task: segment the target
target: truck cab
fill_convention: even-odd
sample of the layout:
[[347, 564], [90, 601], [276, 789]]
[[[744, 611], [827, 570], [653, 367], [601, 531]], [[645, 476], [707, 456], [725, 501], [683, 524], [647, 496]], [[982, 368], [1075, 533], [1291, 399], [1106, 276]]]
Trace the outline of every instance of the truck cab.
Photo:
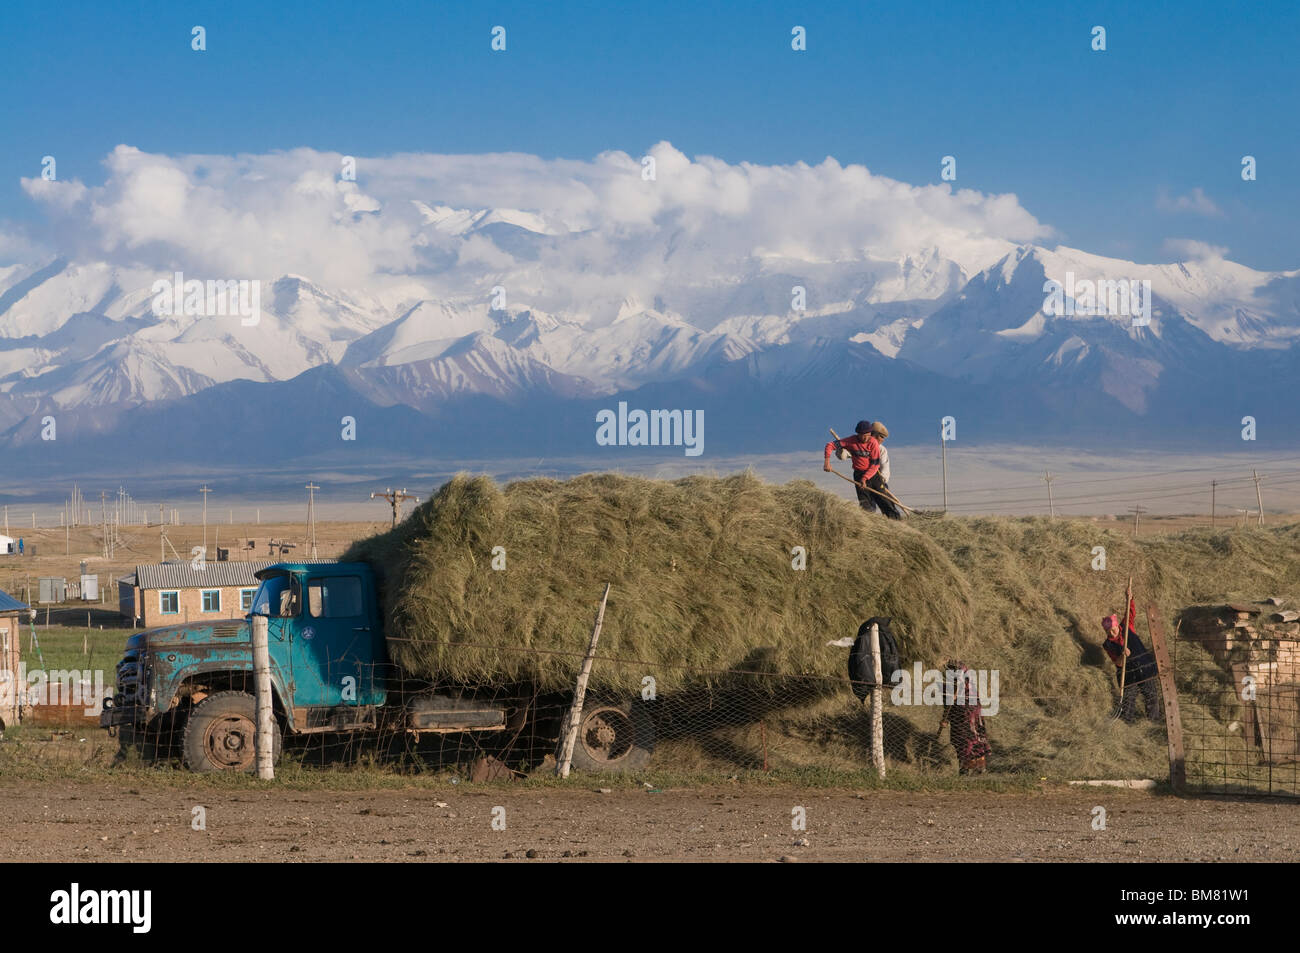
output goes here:
[[[280, 563], [261, 570], [251, 612], [268, 616], [273, 706], [280, 731], [296, 734], [373, 728], [387, 699], [389, 662], [370, 568], [362, 563]], [[117, 667], [115, 694], [104, 702], [100, 726], [120, 732], [123, 751], [136, 744], [149, 759], [180, 753], [190, 767], [201, 771], [250, 770], [253, 763], [253, 669], [250, 616], [243, 619], [171, 626], [133, 634]]]

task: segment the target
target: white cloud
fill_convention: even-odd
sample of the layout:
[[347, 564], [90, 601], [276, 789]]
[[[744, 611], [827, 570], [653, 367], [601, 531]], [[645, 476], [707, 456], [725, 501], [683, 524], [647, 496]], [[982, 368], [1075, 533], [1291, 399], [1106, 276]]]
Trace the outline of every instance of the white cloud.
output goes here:
[[[106, 158], [107, 178], [101, 186], [23, 179], [23, 188], [48, 211], [61, 254], [133, 267], [232, 277], [296, 274], [339, 288], [361, 287], [378, 275], [418, 276], [439, 294], [475, 294], [508, 272], [516, 290], [546, 296], [550, 308], [572, 308], [599, 297], [652, 296], [694, 278], [750, 274], [775, 258], [820, 262], [892, 260], [931, 246], [972, 272], [995, 262], [1013, 243], [1040, 240], [1051, 234], [1010, 195], [991, 195], [943, 186], [911, 186], [829, 158], [815, 165], [767, 166], [685, 155], [664, 141], [648, 151], [656, 159], [656, 180], [643, 181], [641, 157], [609, 151], [590, 160], [548, 159], [517, 153], [474, 155], [405, 154], [356, 160], [356, 182], [340, 181], [341, 155], [304, 149], [260, 155], [157, 155], [120, 145]], [[510, 209], [530, 213], [507, 220], [541, 222], [549, 236], [518, 243], [477, 232], [455, 235], [429, 219], [428, 210], [437, 205], [459, 210]]]
[[1178, 196], [1170, 196], [1167, 190], [1162, 188], [1157, 194], [1156, 207], [1162, 211], [1173, 212], [1190, 212], [1208, 217], [1223, 217], [1224, 213], [1204, 192], [1201, 187], [1194, 187], [1190, 194]]
[[1212, 245], [1199, 240], [1182, 238], [1173, 238], [1164, 240], [1163, 247], [1166, 252], [1184, 260], [1223, 259], [1229, 251], [1228, 247]]

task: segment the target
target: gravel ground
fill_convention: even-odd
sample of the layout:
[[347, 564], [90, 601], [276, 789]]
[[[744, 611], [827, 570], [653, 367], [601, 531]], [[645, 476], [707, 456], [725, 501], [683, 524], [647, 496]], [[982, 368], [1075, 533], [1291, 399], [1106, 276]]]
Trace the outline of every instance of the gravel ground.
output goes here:
[[[868, 792], [732, 785], [663, 791], [449, 785], [445, 790], [321, 791], [232, 791], [130, 787], [104, 782], [0, 780], [0, 861], [448, 861], [452, 860], [747, 861], [1300, 861], [1300, 831], [1294, 803], [1184, 799], [1135, 791], [1059, 789], [1017, 794]], [[1095, 807], [1105, 808], [1105, 830], [1093, 830]], [[205, 830], [193, 830], [196, 806], [204, 809]], [[794, 830], [795, 808], [802, 808], [807, 829]]]

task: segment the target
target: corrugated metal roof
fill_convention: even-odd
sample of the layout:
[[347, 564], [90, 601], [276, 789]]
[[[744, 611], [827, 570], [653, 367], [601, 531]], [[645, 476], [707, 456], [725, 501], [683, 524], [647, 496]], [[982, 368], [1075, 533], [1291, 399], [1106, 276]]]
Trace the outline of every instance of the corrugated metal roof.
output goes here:
[[18, 610], [25, 610], [30, 608], [6, 593], [0, 591], [0, 612]]
[[257, 570], [274, 563], [267, 561], [207, 561], [203, 570], [196, 569], [188, 562], [141, 565], [136, 567], [136, 580], [139, 587], [146, 590], [192, 588], [210, 588], [240, 586], [252, 588], [259, 584], [254, 575]]
[[259, 583], [254, 574], [261, 569], [278, 564], [278, 561], [259, 561], [207, 561], [203, 570], [194, 569], [190, 562], [178, 562], [137, 566], [135, 575], [138, 587], [147, 590], [163, 589], [239, 587], [255, 588]]

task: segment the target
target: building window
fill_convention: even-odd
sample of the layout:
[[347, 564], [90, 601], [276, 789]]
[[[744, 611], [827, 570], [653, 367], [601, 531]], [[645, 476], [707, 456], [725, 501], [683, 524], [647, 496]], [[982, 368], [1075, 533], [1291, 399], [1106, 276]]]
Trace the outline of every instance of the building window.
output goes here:
[[254, 596], [257, 590], [254, 587], [249, 589], [241, 589], [240, 594], [240, 605], [241, 611], [247, 613], [251, 611]]
[[202, 590], [202, 612], [219, 612], [221, 608], [220, 590]]
[[179, 595], [177, 591], [162, 591], [160, 594], [160, 612], [163, 614], [175, 614], [179, 612]]

